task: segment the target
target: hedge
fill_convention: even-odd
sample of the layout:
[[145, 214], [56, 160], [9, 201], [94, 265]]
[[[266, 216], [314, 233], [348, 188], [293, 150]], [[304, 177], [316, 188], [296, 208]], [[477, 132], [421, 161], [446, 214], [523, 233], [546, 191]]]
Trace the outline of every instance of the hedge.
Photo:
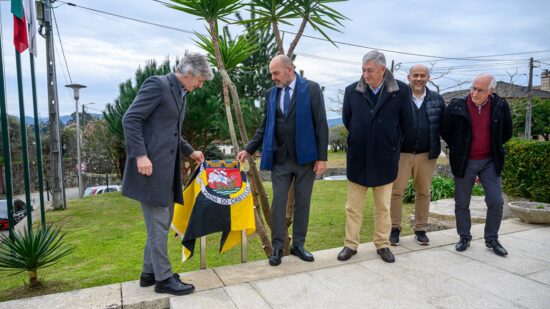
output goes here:
[[[441, 176], [434, 176], [432, 179], [432, 184], [430, 190], [430, 201], [434, 201], [443, 199], [454, 198], [454, 182], [452, 178], [445, 177]], [[415, 200], [415, 192], [412, 179], [409, 178], [407, 186], [403, 196], [403, 201], [407, 203], [413, 203]], [[484, 190], [480, 184], [476, 183], [472, 190], [472, 196], [484, 196]]]
[[503, 191], [508, 194], [514, 196], [527, 198], [533, 201], [550, 203], [550, 142], [513, 139], [505, 144], [506, 153], [504, 169], [502, 173]]

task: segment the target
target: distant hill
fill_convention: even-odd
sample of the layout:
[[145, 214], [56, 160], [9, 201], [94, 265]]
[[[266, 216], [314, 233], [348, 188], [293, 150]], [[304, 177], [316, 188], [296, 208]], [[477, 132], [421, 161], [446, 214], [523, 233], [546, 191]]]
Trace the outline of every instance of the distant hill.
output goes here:
[[341, 125], [343, 125], [342, 118], [333, 118], [335, 119], [330, 119], [326, 120], [328, 121], [328, 127], [330, 128], [334, 126]]
[[[60, 122], [65, 125], [71, 120], [71, 115], [64, 115], [60, 116]], [[34, 118], [26, 115], [25, 119], [25, 123], [28, 125], [34, 125]], [[103, 119], [103, 115], [101, 114], [93, 113], [89, 113], [90, 115], [96, 119]], [[47, 123], [49, 119], [46, 117], [41, 117], [39, 121], [41, 123]], [[20, 117], [15, 116], [18, 118]]]

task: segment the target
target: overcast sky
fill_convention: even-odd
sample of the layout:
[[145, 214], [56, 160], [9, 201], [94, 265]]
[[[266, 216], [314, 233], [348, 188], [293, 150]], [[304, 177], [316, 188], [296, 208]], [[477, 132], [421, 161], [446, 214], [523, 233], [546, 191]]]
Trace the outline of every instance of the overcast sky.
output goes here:
[[[332, 5], [351, 20], [344, 21], [341, 33], [328, 32], [334, 40], [344, 43], [335, 48], [329, 42], [303, 37], [296, 50], [298, 55], [295, 64], [298, 70], [304, 70], [306, 77], [326, 87], [325, 100], [328, 105], [340, 90], [360, 78], [362, 56], [372, 48], [384, 49], [389, 66], [393, 59], [396, 64], [396, 76], [405, 82], [408, 69], [412, 64], [421, 62], [433, 67], [432, 78], [447, 74], [435, 81], [445, 91], [469, 88], [471, 78], [478, 73], [487, 72], [494, 74], [497, 79], [527, 85], [528, 59], [533, 56], [539, 67], [534, 69], [534, 85], [540, 85], [540, 70], [550, 69], [550, 0], [512, 0], [500, 1], [478, 0], [447, 1], [435, 0], [400, 0], [376, 1], [352, 0]], [[152, 0], [70, 0], [79, 7], [70, 6], [61, 1], [55, 1], [55, 14], [67, 62], [68, 72], [63, 59], [58, 37], [56, 32], [56, 46], [58, 85], [61, 116], [74, 112], [75, 106], [72, 94], [63, 86], [71, 82], [83, 84], [89, 88], [81, 90], [80, 103], [93, 103], [88, 110], [98, 113], [118, 96], [118, 84], [133, 77], [136, 69], [152, 58], [158, 61], [183, 55], [185, 50], [200, 51], [193, 41], [194, 35], [127, 20], [84, 9], [86, 7], [185, 30], [205, 33], [205, 23], [188, 14], [168, 8]], [[13, 27], [9, 1], [0, 1], [2, 41], [8, 108], [8, 114], [19, 115], [13, 36]], [[47, 118], [47, 101], [45, 51], [44, 39], [38, 36], [38, 56], [36, 66], [39, 115]], [[29, 62], [29, 52], [22, 54], [24, 94], [26, 115], [32, 116], [32, 104]], [[409, 55], [418, 54], [441, 57], [456, 58], [491, 56], [466, 61]], [[282, 30], [296, 32], [298, 27], [283, 25]], [[320, 37], [310, 28], [306, 28], [306, 35]], [[286, 49], [290, 41], [290, 35], [285, 34]], [[329, 118], [340, 117], [335, 113], [329, 112]]]

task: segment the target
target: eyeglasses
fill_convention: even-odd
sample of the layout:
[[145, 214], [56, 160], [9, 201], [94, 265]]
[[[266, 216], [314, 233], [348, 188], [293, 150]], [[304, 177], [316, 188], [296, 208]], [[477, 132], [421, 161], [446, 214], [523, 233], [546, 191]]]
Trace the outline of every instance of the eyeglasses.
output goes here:
[[470, 90], [471, 93], [484, 93], [489, 91], [489, 89], [484, 89], [473, 87], [471, 87]]

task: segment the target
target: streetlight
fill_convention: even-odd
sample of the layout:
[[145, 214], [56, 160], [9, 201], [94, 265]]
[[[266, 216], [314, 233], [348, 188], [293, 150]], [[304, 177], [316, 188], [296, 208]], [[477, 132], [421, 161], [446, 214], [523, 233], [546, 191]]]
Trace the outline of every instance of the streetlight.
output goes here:
[[79, 90], [86, 87], [85, 85], [77, 84], [70, 84], [65, 86], [72, 89], [74, 96], [76, 109], [76, 130], [77, 152], [77, 162], [78, 178], [79, 198], [81, 198], [83, 194], [82, 171], [81, 161], [80, 144], [80, 128], [78, 100], [79, 100]]

